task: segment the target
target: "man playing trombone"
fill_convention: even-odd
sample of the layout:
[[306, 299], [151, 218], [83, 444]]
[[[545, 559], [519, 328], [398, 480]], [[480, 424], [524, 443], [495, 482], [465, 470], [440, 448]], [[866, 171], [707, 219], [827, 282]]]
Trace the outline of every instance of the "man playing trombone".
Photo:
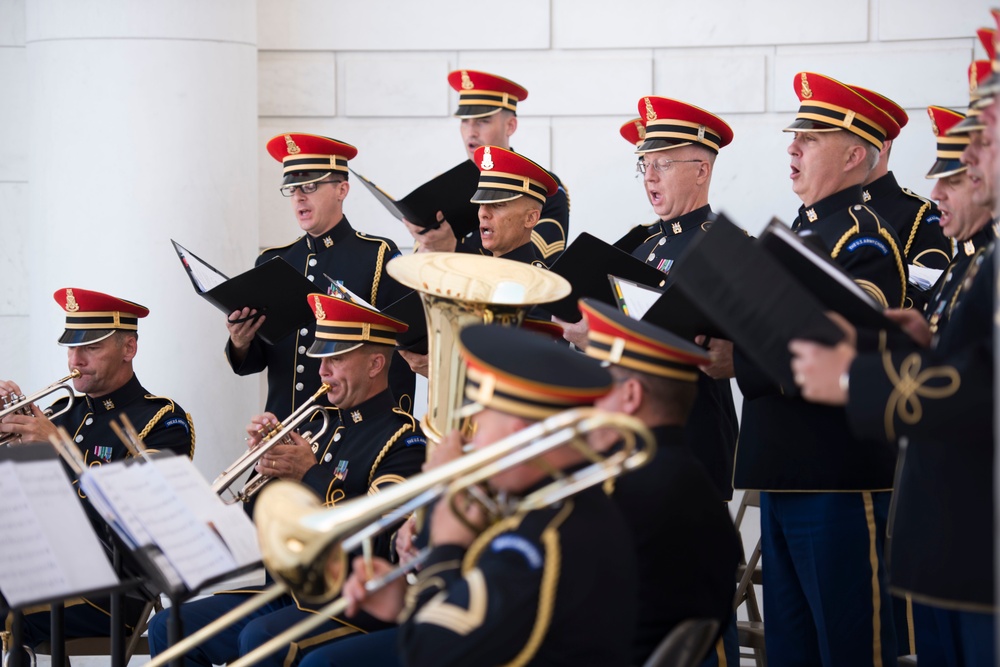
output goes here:
[[[431, 515], [430, 532], [431, 551], [404, 605], [405, 584], [401, 578], [377, 592], [365, 593], [365, 582], [392, 569], [386, 561], [375, 559], [370, 573], [358, 558], [342, 593], [352, 601], [349, 613], [359, 608], [388, 622], [402, 617], [398, 647], [402, 662], [408, 665], [472, 665], [537, 662], [582, 665], [627, 665], [635, 623], [635, 557], [621, 515], [600, 487], [595, 486], [538, 510], [516, 507], [489, 527], [484, 526], [484, 511], [461, 492], [438, 502]], [[475, 415], [474, 449], [483, 449], [565, 409], [591, 404], [610, 389], [612, 377], [593, 360], [554, 343], [551, 339], [526, 331], [477, 324], [462, 331], [459, 341], [467, 367], [465, 394]], [[585, 463], [584, 454], [563, 444], [526, 463], [517, 463], [490, 476], [490, 490], [520, 498]], [[459, 448], [457, 433], [437, 447]], [[600, 632], [585, 632], [583, 628], [600, 628]]]
[[[303, 482], [331, 507], [343, 500], [377, 493], [383, 486], [396, 483], [419, 471], [425, 457], [426, 441], [413, 417], [398, 408], [388, 387], [389, 367], [397, 335], [407, 329], [404, 323], [347, 300], [314, 293], [308, 297], [316, 318], [316, 336], [307, 354], [321, 359], [320, 380], [330, 386], [327, 397], [333, 405], [335, 432], [314, 450], [301, 435], [292, 432], [289, 443], [272, 445], [257, 463], [256, 471], [269, 477]], [[187, 655], [188, 664], [209, 665], [227, 663], [314, 612], [292, 596], [286, 595], [228, 627]], [[347, 621], [333, 617], [313, 635], [289, 646], [286, 653], [272, 658], [277, 666], [300, 659], [302, 653], [328, 642], [356, 633], [385, 628], [386, 624], [372, 618]], [[183, 605], [182, 614], [184, 631], [191, 634], [261, 590], [251, 589], [227, 592]], [[167, 611], [156, 615], [149, 624], [149, 643], [153, 657], [167, 648]], [[258, 443], [260, 429], [278, 421], [275, 415], [268, 413], [254, 418], [247, 429], [252, 447]], [[374, 552], [387, 557], [390, 551], [388, 538], [375, 541]]]
[[[76, 398], [68, 405], [69, 397], [58, 400], [52, 407], [52, 419], [34, 404], [26, 405], [28, 413], [12, 413], [0, 420], [0, 429], [5, 441], [46, 442], [61, 427], [65, 428], [80, 450], [88, 466], [128, 458], [129, 451], [110, 427], [124, 415], [128, 417], [149, 449], [173, 451], [180, 455], [194, 456], [195, 435], [190, 416], [171, 399], [152, 395], [141, 385], [133, 369], [133, 359], [137, 353], [138, 319], [148, 316], [149, 310], [141, 305], [102, 293], [78, 288], [64, 288], [56, 291], [53, 297], [66, 314], [65, 329], [57, 343], [67, 348], [68, 368], [79, 375], [72, 380]], [[108, 636], [111, 632], [107, 599], [91, 601], [80, 599], [67, 603], [65, 618], [66, 637]], [[33, 647], [49, 639], [50, 623], [48, 611], [25, 615], [24, 645]], [[143, 606], [142, 601], [126, 597], [126, 622], [133, 625]], [[21, 397], [19, 385], [11, 381], [0, 381], [0, 396]]]

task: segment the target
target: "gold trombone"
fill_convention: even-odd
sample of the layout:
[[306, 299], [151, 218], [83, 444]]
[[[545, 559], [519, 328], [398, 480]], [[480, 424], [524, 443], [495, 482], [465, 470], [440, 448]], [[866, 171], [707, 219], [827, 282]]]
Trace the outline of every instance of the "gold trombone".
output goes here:
[[[41, 390], [29, 396], [23, 395], [8, 394], [0, 398], [0, 420], [11, 415], [18, 414], [30, 416], [31, 412], [30, 405], [47, 396], [60, 391], [66, 391], [68, 401], [65, 407], [56, 412], [49, 408], [44, 411], [45, 416], [50, 419], [57, 417], [69, 411], [74, 403], [75, 395], [70, 381], [81, 376], [81, 372], [77, 369], [73, 369], [70, 374]], [[0, 434], [0, 445], [12, 444], [19, 441], [21, 436], [13, 433]]]
[[[258, 501], [255, 515], [264, 563], [278, 582], [156, 657], [149, 665], [156, 667], [182, 655], [247, 614], [292, 590], [305, 601], [323, 601], [338, 593], [347, 572], [346, 555], [360, 547], [369, 555], [371, 540], [410, 513], [438, 499], [475, 487], [503, 470], [529, 461], [568, 443], [582, 449], [593, 463], [520, 499], [514, 510], [524, 512], [550, 505], [573, 494], [645, 464], [655, 453], [655, 438], [639, 419], [585, 407], [562, 412], [504, 439], [383, 490], [375, 495], [354, 499], [324, 510], [315, 495], [301, 484], [276, 481]], [[231, 667], [251, 665], [344, 611], [347, 602], [339, 598], [233, 663]], [[591, 431], [610, 427], [621, 434], [625, 446], [605, 457], [591, 450], [582, 437]], [[382, 578], [367, 582], [371, 592], [406, 574], [406, 568], [397, 568]]]
[[272, 427], [268, 432], [264, 433], [261, 441], [253, 448], [246, 451], [213, 481], [212, 490], [228, 504], [249, 501], [272, 477], [258, 473], [253, 474], [238, 493], [229, 489], [242, 475], [255, 466], [260, 459], [276, 444], [289, 442], [291, 433], [297, 428], [308, 421], [318, 410], [322, 416], [323, 425], [315, 435], [304, 433], [315, 453], [320, 439], [328, 429], [330, 421], [327, 411], [313, 406], [318, 399], [329, 392], [330, 385], [323, 383], [317, 391], [283, 421]]

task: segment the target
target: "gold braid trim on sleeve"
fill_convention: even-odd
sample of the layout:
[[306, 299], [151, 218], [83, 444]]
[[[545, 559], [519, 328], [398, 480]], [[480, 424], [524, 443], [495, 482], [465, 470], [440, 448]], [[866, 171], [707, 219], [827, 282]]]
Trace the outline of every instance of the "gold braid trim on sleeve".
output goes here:
[[403, 433], [412, 428], [412, 424], [404, 424], [400, 429], [395, 432], [385, 444], [377, 456], [369, 473], [368, 482], [368, 486], [371, 487], [378, 467], [391, 448]]
[[[900, 365], [899, 372], [894, 368], [891, 355], [887, 352], [883, 354], [883, 366], [887, 376], [894, 388], [890, 394], [886, 405], [884, 419], [885, 431], [889, 440], [895, 441], [894, 417], [898, 416], [901, 422], [910, 425], [916, 425], [922, 418], [922, 407], [919, 398], [942, 399], [954, 395], [960, 387], [961, 379], [957, 370], [950, 366], [929, 367], [921, 372], [921, 358], [919, 354], [913, 353], [907, 356]], [[948, 381], [944, 386], [932, 387], [926, 385], [933, 379], [942, 379]]]
[[142, 440], [147, 436], [163, 416], [169, 412], [173, 411], [174, 407], [173, 403], [170, 403], [159, 410], [138, 434], [138, 438]]
[[903, 253], [904, 256], [908, 258], [910, 254], [910, 250], [920, 226], [922, 219], [930, 207], [930, 201], [925, 201], [919, 209], [912, 225]]
[[[879, 235], [888, 243], [892, 250], [901, 283], [901, 299], [898, 307], [902, 307], [906, 297], [906, 270], [897, 244], [892, 238], [891, 233], [882, 226], [877, 217], [868, 207], [863, 208], [872, 216], [878, 229]], [[860, 233], [860, 222], [851, 209], [847, 211], [855, 223], [836, 243], [830, 257], [836, 259], [844, 246], [852, 235]]]

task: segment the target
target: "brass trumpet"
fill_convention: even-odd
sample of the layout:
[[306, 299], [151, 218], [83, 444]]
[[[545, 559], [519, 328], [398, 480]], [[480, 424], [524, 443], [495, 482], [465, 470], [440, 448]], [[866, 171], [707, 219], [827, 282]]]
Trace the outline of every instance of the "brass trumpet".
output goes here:
[[[51, 394], [61, 391], [65, 391], [68, 399], [66, 406], [57, 412], [53, 412], [50, 407], [44, 411], [45, 416], [50, 419], [57, 417], [69, 411], [74, 403], [75, 395], [70, 381], [81, 376], [81, 372], [77, 369], [73, 369], [70, 374], [41, 390], [29, 396], [23, 395], [8, 394], [0, 398], [0, 420], [11, 415], [18, 414], [30, 416], [31, 412], [30, 405]], [[20, 441], [20, 435], [12, 433], [0, 434], [0, 445], [11, 444]]]
[[[282, 481], [271, 484], [259, 500], [254, 514], [264, 563], [278, 582], [158, 655], [146, 667], [158, 667], [182, 655], [251, 612], [292, 590], [305, 600], [324, 600], [338, 593], [347, 571], [346, 554], [369, 542], [411, 512], [445, 496], [473, 487], [500, 472], [569, 443], [586, 449], [587, 458], [595, 462], [520, 499], [513, 511], [536, 510], [645, 464], [655, 453], [655, 437], [638, 419], [618, 413], [610, 413], [591, 408], [580, 408], [562, 412], [504, 439], [369, 496], [346, 501], [333, 508], [323, 509], [314, 494], [301, 484]], [[229, 666], [246, 667], [322, 624], [329, 616], [343, 613], [347, 602], [339, 597], [304, 621], [286, 630]], [[606, 457], [591, 450], [581, 439], [587, 432], [608, 427], [621, 433], [625, 446]], [[378, 580], [369, 581], [366, 587], [371, 592], [404, 575], [407, 569], [400, 567]], [[334, 560], [333, 573], [328, 565]]]
[[243, 474], [254, 467], [257, 463], [274, 445], [288, 441], [291, 433], [297, 428], [308, 421], [318, 409], [323, 419], [323, 425], [315, 435], [309, 433], [303, 434], [316, 451], [318, 443], [329, 427], [329, 416], [325, 410], [312, 406], [318, 399], [329, 392], [330, 385], [323, 383], [317, 391], [283, 421], [274, 426], [271, 430], [264, 434], [260, 443], [255, 447], [246, 451], [213, 481], [212, 490], [228, 504], [239, 502], [246, 502], [256, 494], [272, 477], [258, 473], [253, 474], [238, 493], [229, 489]]

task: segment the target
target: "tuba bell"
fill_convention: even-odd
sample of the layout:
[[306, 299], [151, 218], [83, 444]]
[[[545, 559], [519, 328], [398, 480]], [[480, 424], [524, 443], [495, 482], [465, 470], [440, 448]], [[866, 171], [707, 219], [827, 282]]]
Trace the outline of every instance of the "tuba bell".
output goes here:
[[460, 427], [465, 373], [459, 354], [458, 337], [461, 330], [472, 324], [495, 324], [514, 327], [519, 326], [530, 307], [558, 300], [570, 294], [571, 285], [559, 275], [524, 263], [487, 256], [457, 253], [423, 253], [395, 258], [387, 264], [387, 272], [398, 282], [421, 293], [428, 329], [428, 410], [420, 425], [429, 441], [436, 444], [449, 432]]

